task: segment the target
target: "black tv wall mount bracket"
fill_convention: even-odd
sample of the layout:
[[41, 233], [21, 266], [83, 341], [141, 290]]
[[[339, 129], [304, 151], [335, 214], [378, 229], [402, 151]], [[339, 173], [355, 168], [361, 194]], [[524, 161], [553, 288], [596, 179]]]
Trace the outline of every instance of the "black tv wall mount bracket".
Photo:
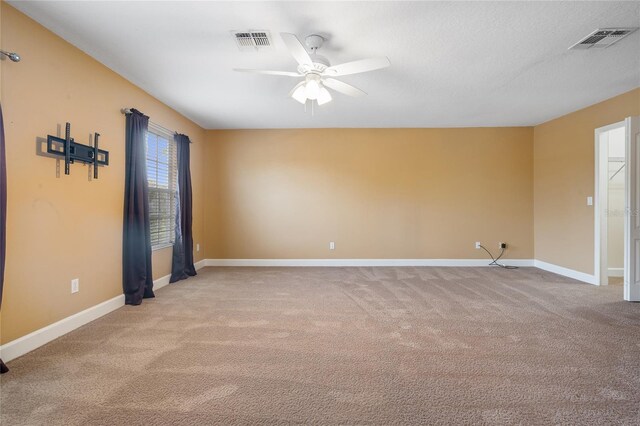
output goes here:
[[94, 147], [77, 143], [70, 136], [70, 123], [66, 123], [65, 135], [65, 139], [49, 135], [47, 137], [47, 153], [65, 158], [65, 174], [70, 175], [70, 165], [77, 161], [86, 164], [93, 164], [93, 171], [94, 179], [98, 179], [98, 166], [107, 166], [109, 163], [109, 152], [104, 150], [99, 149], [98, 144], [100, 133], [94, 133]]

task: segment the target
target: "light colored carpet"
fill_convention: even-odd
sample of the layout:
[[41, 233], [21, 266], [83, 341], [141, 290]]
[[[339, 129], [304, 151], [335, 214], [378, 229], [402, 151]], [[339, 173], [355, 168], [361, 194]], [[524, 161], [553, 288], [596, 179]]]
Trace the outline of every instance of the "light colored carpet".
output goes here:
[[608, 277], [608, 284], [611, 285], [619, 285], [623, 286], [624, 284], [624, 278], [622, 277]]
[[126, 306], [13, 362], [1, 381], [1, 424], [6, 425], [77, 425], [342, 424], [640, 424], [640, 304], [623, 302], [621, 286], [595, 287], [532, 268], [509, 270], [488, 268], [206, 268], [194, 278], [160, 289], [155, 300], [147, 300], [139, 307]]

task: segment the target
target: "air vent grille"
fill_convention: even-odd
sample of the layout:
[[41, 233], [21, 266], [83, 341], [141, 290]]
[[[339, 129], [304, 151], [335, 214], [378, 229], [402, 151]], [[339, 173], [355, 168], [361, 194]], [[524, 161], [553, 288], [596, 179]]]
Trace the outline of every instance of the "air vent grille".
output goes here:
[[238, 47], [241, 51], [253, 51], [272, 47], [271, 37], [268, 31], [261, 30], [257, 31], [232, 31]]
[[256, 46], [261, 47], [271, 46], [270, 40], [266, 32], [253, 32], [252, 35], [253, 40]]
[[610, 46], [621, 40], [623, 38], [637, 30], [637, 28], [605, 28], [601, 29], [597, 29], [575, 44], [568, 49], [576, 49], [581, 50], [592, 48], [605, 48]]

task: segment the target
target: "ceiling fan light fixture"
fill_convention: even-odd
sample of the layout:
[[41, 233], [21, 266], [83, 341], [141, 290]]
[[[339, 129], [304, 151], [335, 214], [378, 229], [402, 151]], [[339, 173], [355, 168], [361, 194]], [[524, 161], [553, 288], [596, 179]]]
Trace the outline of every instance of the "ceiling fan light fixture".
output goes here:
[[321, 87], [318, 94], [317, 101], [318, 105], [322, 105], [327, 103], [331, 101], [332, 97], [330, 93], [325, 87]]
[[305, 93], [307, 97], [308, 98], [312, 100], [316, 100], [318, 97], [320, 90], [320, 86], [317, 80], [315, 79], [310, 79], [305, 83], [306, 91]]
[[307, 100], [306, 90], [305, 85], [301, 85], [292, 93], [291, 97], [302, 104], [305, 104]]

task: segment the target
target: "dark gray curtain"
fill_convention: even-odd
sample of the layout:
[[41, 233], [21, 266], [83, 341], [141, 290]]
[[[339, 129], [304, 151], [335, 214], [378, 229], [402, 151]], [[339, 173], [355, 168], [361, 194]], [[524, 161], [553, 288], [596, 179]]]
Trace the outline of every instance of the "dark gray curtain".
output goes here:
[[[7, 197], [6, 168], [5, 148], [4, 129], [2, 114], [2, 109], [0, 104], [0, 308], [1, 310], [3, 288], [6, 250], [6, 219]], [[5, 373], [9, 370], [0, 358], [0, 374]]]
[[123, 289], [125, 296], [125, 303], [131, 305], [139, 305], [143, 298], [154, 298], [152, 275], [150, 229], [147, 174], [146, 173], [146, 134], [149, 118], [133, 108], [126, 116], [125, 190], [123, 236]]
[[170, 282], [174, 282], [180, 280], [196, 275], [193, 259], [192, 214], [192, 190], [190, 170], [190, 141], [187, 135], [177, 134], [173, 137], [177, 145], [177, 155], [178, 189], [179, 196], [177, 202], [178, 205], [176, 219], [176, 226], [175, 241], [173, 249], [172, 272]]

